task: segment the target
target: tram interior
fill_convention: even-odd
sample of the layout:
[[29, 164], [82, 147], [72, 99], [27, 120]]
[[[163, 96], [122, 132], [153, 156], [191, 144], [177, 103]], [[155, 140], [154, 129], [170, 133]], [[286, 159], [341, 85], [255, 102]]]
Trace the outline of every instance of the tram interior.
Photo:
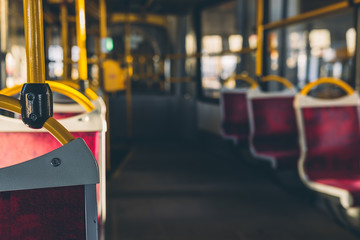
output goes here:
[[[22, 212], [6, 201], [13, 199], [20, 206], [16, 193], [31, 189], [26, 185], [0, 185], [0, 235], [0, 239], [64, 239], [153, 240], [241, 240], [360, 239], [360, 58], [358, 28], [360, 21], [360, 0], [354, 0], [120, 0], [34, 0], [34, 6], [26, 5], [29, 0], [0, 0], [0, 148], [3, 153], [0, 165], [0, 182], [13, 169], [37, 169], [30, 164], [58, 152], [67, 157], [96, 160], [98, 183], [93, 168], [87, 165], [78, 174], [82, 184], [70, 184], [60, 178], [55, 185], [40, 184], [39, 189], [57, 186], [73, 186], [73, 190], [58, 195], [64, 205], [47, 215], [44, 208], [39, 216], [26, 209]], [[30, 130], [20, 121], [25, 115], [6, 107], [16, 104], [1, 95], [23, 100], [25, 85], [30, 83], [29, 54], [33, 39], [27, 36], [37, 31], [43, 39], [44, 76], [53, 93], [53, 117], [68, 130], [51, 131], [50, 122], [46, 122], [42, 130]], [[78, 190], [75, 185], [85, 184], [85, 213], [77, 211], [82, 202], [68, 201], [64, 196]], [[26, 17], [39, 2], [44, 25], [32, 29]], [[57, 218], [57, 214], [64, 214], [72, 220], [55, 230], [39, 230]], [[67, 141], [57, 137], [67, 131], [76, 138], [83, 138], [89, 149], [85, 151], [78, 139]], [[54, 168], [68, 164], [63, 158], [53, 158], [50, 165]], [[93, 194], [97, 202], [91, 204], [87, 194]], [[90, 212], [94, 218], [95, 227], [89, 223]], [[55, 138], [45, 132], [46, 127]]]

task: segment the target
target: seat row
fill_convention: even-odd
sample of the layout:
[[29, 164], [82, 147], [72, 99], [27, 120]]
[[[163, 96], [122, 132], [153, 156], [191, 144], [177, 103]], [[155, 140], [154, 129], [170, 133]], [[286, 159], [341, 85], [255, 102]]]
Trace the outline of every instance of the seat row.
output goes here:
[[[237, 79], [247, 81], [252, 87], [245, 89], [221, 89], [221, 109], [222, 123], [221, 130], [224, 138], [229, 139], [242, 146], [248, 146], [253, 156], [258, 159], [268, 162], [275, 171], [297, 171], [301, 179], [308, 188], [323, 194], [339, 198], [341, 205], [347, 209], [360, 206], [360, 150], [359, 107], [360, 100], [359, 96], [351, 87], [341, 80], [332, 78], [322, 78], [305, 86], [299, 93], [288, 80], [277, 76], [264, 77], [261, 82], [274, 81], [280, 82], [285, 86], [285, 90], [277, 92], [262, 92], [256, 82], [248, 77], [239, 75]], [[342, 88], [347, 95], [336, 99], [319, 99], [308, 95], [311, 90], [321, 84], [332, 84]]]

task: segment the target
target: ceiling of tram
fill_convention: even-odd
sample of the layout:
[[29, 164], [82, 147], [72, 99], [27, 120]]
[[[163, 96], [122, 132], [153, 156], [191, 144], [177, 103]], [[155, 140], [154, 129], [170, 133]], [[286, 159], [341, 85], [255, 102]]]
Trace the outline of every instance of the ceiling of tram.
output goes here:
[[188, 12], [195, 7], [203, 5], [208, 5], [220, 2], [224, 2], [227, 0], [107, 0], [108, 9], [115, 12], [143, 12], [163, 14], [184, 14]]
[[[179, 15], [186, 14], [196, 7], [203, 6], [207, 6], [222, 2], [226, 2], [231, 0], [106, 0], [107, 6], [108, 14], [117, 13], [142, 13], [165, 14], [172, 14]], [[98, 18], [99, 11], [98, 10], [99, 0], [86, 0], [86, 7], [87, 15], [93, 18]], [[75, 0], [46, 0], [45, 4], [45, 8], [49, 9], [53, 14], [58, 15], [59, 13], [59, 3], [65, 1], [72, 4]], [[72, 14], [74, 9], [69, 8], [69, 13]]]
[[[230, 1], [232, 0], [106, 0], [109, 14], [114, 13], [124, 12], [131, 13], [143, 13], [168, 14], [185, 14], [187, 13], [196, 7], [203, 6], [210, 6], [217, 3]], [[311, 0], [301, 0], [301, 7], [302, 11], [315, 9], [324, 5], [331, 3], [336, 3], [341, 0], [319, 0], [315, 1]], [[99, 0], [87, 0], [86, 3], [87, 13], [91, 15], [96, 18], [98, 14], [98, 4]], [[58, 11], [56, 6], [60, 3], [65, 1], [72, 4], [75, 0], [46, 0], [47, 3], [49, 3], [49, 7], [56, 12]]]

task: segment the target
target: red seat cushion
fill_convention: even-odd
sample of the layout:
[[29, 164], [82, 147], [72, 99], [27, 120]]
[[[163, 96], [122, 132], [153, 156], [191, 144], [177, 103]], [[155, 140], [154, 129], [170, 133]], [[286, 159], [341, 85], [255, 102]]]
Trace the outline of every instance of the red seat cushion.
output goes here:
[[254, 131], [252, 135], [252, 144], [254, 149], [257, 154], [264, 155], [275, 159], [277, 168], [281, 169], [292, 168], [296, 168], [299, 157], [299, 152], [298, 133], [294, 109], [293, 106], [293, 97], [275, 97], [271, 98], [261, 98], [251, 99], [253, 115], [253, 123]]
[[84, 186], [74, 186], [73, 187], [53, 188], [28, 190], [8, 192], [0, 192], [0, 239], [26, 240], [39, 239], [74, 239], [86, 240], [85, 221], [85, 215]]
[[228, 137], [232, 137], [241, 142], [247, 143], [249, 134], [249, 130], [248, 109], [247, 104], [246, 93], [238, 92], [222, 92], [222, 112], [223, 116], [222, 123], [222, 128], [224, 135]]
[[306, 144], [307, 151], [304, 163], [304, 169], [306, 174], [310, 180], [316, 182], [343, 189], [348, 191], [353, 194], [356, 206], [360, 206], [360, 130], [359, 125], [358, 110], [356, 106], [346, 106], [342, 107], [307, 108], [302, 109]]

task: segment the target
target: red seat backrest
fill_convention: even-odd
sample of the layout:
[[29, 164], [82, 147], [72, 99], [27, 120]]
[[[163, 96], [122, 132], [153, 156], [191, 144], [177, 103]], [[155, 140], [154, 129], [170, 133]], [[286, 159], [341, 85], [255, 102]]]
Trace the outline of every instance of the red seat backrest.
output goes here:
[[[44, 132], [0, 132], [0, 168], [1, 168], [21, 163], [34, 158], [45, 154], [60, 147], [61, 145], [50, 133]], [[99, 132], [71, 132], [75, 138], [83, 138], [86, 143], [98, 161], [100, 143], [99, 140]]]
[[252, 119], [253, 129], [253, 144], [256, 150], [260, 152], [263, 151], [273, 151], [291, 148], [298, 148], [298, 133], [294, 108], [293, 107], [293, 103], [294, 97], [290, 96], [288, 97], [255, 98], [249, 100], [251, 103], [253, 115]]
[[249, 132], [248, 108], [247, 105], [246, 92], [222, 92], [222, 117], [223, 115], [222, 123], [222, 127], [225, 135], [233, 136], [238, 138], [242, 138], [247, 140]]
[[310, 178], [323, 177], [322, 174], [342, 174], [346, 171], [360, 171], [359, 157], [360, 138], [359, 119], [358, 110], [357, 106], [335, 106], [333, 107], [315, 107], [302, 109], [303, 121], [307, 154], [304, 167]]

